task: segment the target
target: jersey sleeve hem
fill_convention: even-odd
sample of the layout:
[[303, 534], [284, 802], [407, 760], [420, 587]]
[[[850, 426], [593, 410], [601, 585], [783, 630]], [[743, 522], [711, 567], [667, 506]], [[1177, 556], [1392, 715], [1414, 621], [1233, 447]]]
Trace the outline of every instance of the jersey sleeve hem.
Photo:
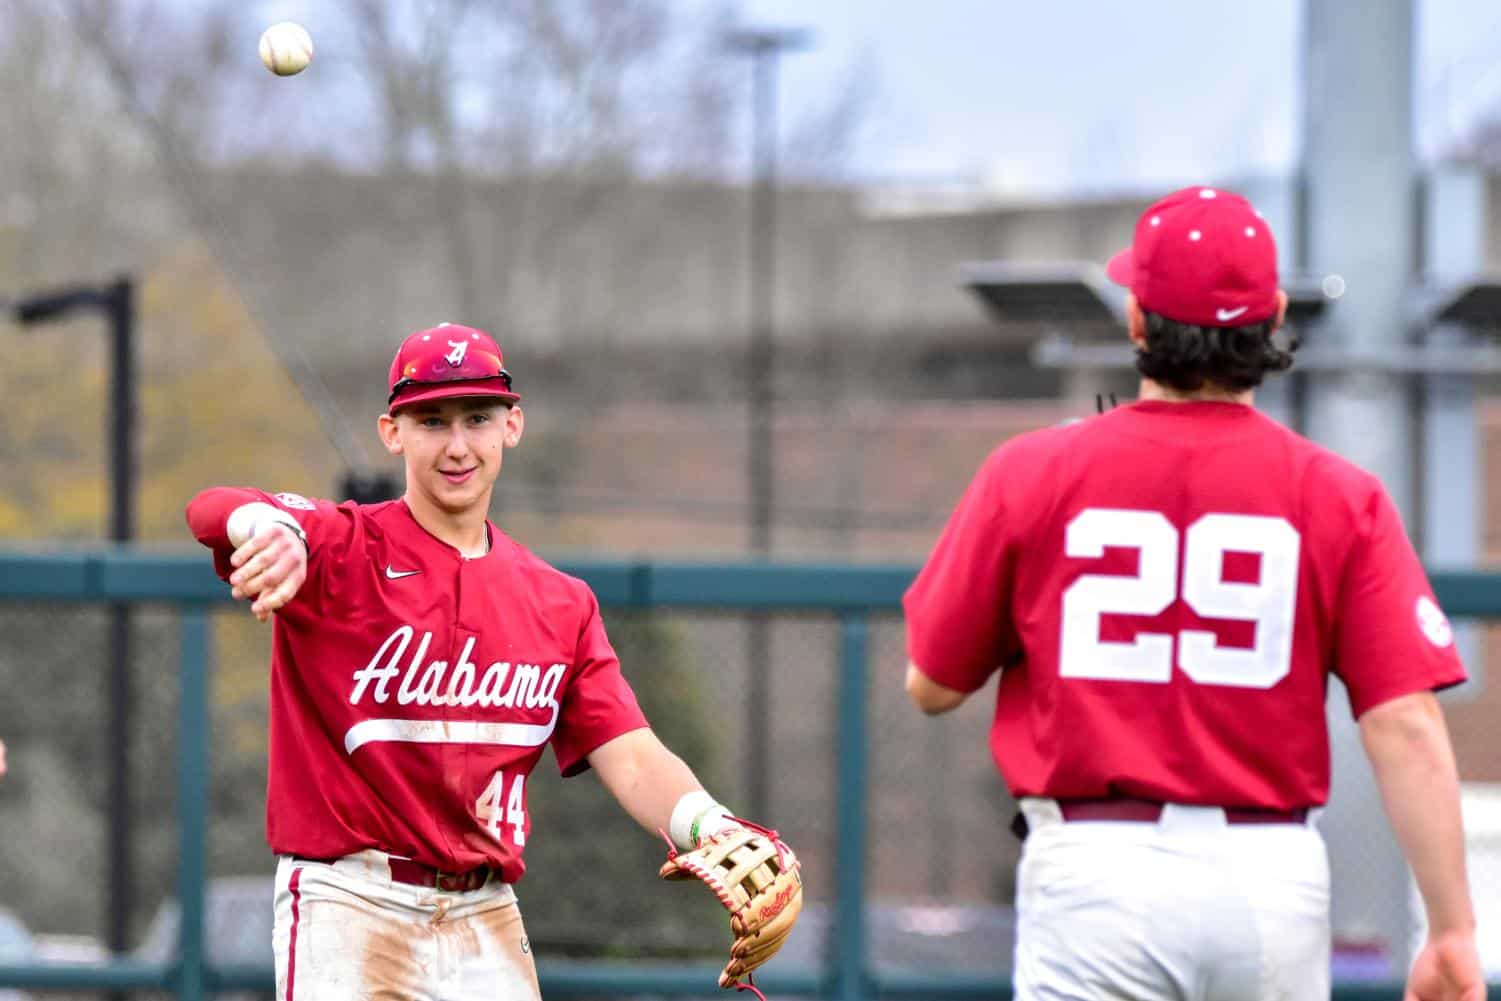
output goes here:
[[597, 738], [586, 745], [569, 749], [568, 756], [558, 755], [558, 763], [560, 774], [565, 778], [570, 778], [590, 770], [589, 756], [596, 749], [625, 734], [636, 730], [648, 728], [649, 724], [643, 716], [635, 721], [622, 721], [618, 727], [600, 731]]
[[971, 695], [983, 687], [995, 669], [981, 673], [977, 681], [975, 676], [978, 672], [961, 668], [955, 669], [947, 669], [938, 661], [927, 662], [909, 650], [909, 663], [930, 680], [944, 687]]
[[1370, 691], [1363, 692], [1358, 700], [1352, 693], [1350, 697], [1352, 716], [1357, 720], [1371, 710], [1390, 701], [1410, 695], [1426, 692], [1437, 693], [1457, 686], [1467, 680], [1467, 675], [1462, 669], [1427, 679], [1409, 679], [1405, 683], [1399, 682]]

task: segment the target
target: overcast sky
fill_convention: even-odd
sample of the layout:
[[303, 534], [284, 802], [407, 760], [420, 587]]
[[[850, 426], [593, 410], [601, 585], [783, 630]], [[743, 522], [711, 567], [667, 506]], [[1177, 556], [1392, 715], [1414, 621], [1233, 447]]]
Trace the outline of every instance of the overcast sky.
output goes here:
[[[1021, 196], [1130, 189], [1153, 190], [1174, 184], [1287, 175], [1298, 153], [1302, 0], [738, 0], [748, 22], [811, 28], [814, 48], [786, 56], [781, 87], [783, 123], [795, 123], [801, 102], [825, 107], [852, 73], [873, 83], [854, 164], [858, 178], [894, 185], [953, 186]], [[1417, 9], [1416, 121], [1419, 152], [1428, 160], [1486, 111], [1501, 109], [1501, 4], [1494, 0], [1413, 0]], [[265, 18], [314, 18], [324, 0], [255, 0]], [[706, 12], [725, 0], [671, 0], [685, 9]], [[1395, 0], [1322, 0], [1360, 7]]]
[[[1297, 157], [1301, 0], [747, 0], [743, 2], [749, 18], [758, 22], [807, 26], [817, 34], [817, 48], [788, 57], [783, 83], [784, 109], [793, 117], [799, 96], [828, 90], [853, 65], [869, 65], [879, 83], [856, 161], [861, 174], [879, 179], [978, 182], [999, 192], [1040, 193], [1127, 187], [1157, 188], [1178, 182], [1286, 172]], [[1417, 113], [1419, 148], [1426, 157], [1482, 109], [1501, 106], [1501, 5], [1494, 0], [1419, 0]]]

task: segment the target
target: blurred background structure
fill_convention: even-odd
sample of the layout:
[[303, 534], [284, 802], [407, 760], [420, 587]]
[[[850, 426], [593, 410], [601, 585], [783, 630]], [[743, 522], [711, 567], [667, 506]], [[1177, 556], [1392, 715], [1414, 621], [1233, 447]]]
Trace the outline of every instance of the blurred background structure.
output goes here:
[[[1272, 0], [1266, 3], [921, 3], [666, 0], [7, 0], [0, 35], [0, 294], [8, 302], [130, 274], [136, 315], [133, 433], [124, 446], [101, 432], [115, 374], [97, 316], [67, 316], [38, 337], [0, 322], [7, 423], [0, 435], [0, 548], [64, 554], [107, 538], [188, 553], [182, 505], [202, 485], [240, 482], [316, 495], [377, 495], [400, 487], [373, 434], [392, 348], [407, 331], [451, 319], [493, 331], [528, 407], [528, 440], [501, 477], [493, 517], [544, 556], [915, 565], [983, 456], [1006, 436], [1093, 411], [1095, 393], [1135, 393], [1110, 290], [1090, 270], [1128, 240], [1137, 214], [1161, 192], [1195, 182], [1237, 188], [1256, 200], [1276, 230], [1306, 343], [1297, 369], [1262, 392], [1267, 409], [1381, 474], [1432, 567], [1492, 568], [1501, 552], [1501, 300], [1493, 273], [1501, 272], [1501, 14], [1486, 0]], [[172, 911], [178, 617], [168, 607], [137, 606], [130, 620], [97, 605], [0, 603], [0, 728], [13, 772], [0, 786], [0, 938], [54, 956], [167, 955]], [[809, 864], [812, 928], [835, 929], [837, 622], [816, 614], [610, 610], [610, 630], [660, 729], [728, 800], [775, 819]], [[985, 699], [965, 707], [956, 726], [932, 726], [903, 702], [901, 625], [887, 610], [870, 633], [870, 940], [917, 943], [905, 966], [1005, 974], [1015, 845], [1003, 831], [1011, 807], [984, 748]], [[578, 848], [545, 829], [608, 822], [620, 830], [622, 881], [650, 879], [651, 846], [585, 782], [536, 786], [538, 832], [522, 897], [540, 956], [680, 958], [714, 951], [673, 894], [641, 921], [605, 920], [560, 883]], [[246, 614], [213, 611], [213, 765], [208, 870], [233, 908], [272, 873], [262, 834], [268, 637]], [[1338, 789], [1325, 825], [1336, 866], [1336, 935], [1341, 976], [1380, 981], [1400, 975], [1415, 926], [1405, 874], [1379, 819], [1340, 694], [1334, 694]], [[1492, 627], [1474, 624], [1461, 637], [1477, 681], [1445, 697], [1477, 828], [1477, 897], [1501, 901], [1493, 805], [1501, 775]], [[299, 77], [273, 78], [255, 60], [259, 30], [286, 17], [309, 27], [319, 54]], [[110, 500], [107, 456], [134, 453], [132, 498]], [[789, 963], [818, 963], [826, 940], [812, 932]], [[797, 24], [808, 36], [751, 34]], [[1485, 957], [1501, 977], [1501, 941]]]

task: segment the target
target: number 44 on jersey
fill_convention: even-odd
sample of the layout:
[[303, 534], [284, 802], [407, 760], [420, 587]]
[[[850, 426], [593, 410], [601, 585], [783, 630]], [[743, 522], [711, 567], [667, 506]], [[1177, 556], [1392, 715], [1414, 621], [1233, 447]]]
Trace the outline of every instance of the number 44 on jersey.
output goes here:
[[518, 846], [524, 846], [526, 841], [525, 826], [524, 792], [525, 774], [517, 774], [510, 784], [508, 796], [506, 790], [506, 775], [501, 771], [496, 771], [492, 779], [475, 804], [475, 814], [497, 841], [501, 839], [500, 827], [502, 823], [510, 824], [513, 843]]

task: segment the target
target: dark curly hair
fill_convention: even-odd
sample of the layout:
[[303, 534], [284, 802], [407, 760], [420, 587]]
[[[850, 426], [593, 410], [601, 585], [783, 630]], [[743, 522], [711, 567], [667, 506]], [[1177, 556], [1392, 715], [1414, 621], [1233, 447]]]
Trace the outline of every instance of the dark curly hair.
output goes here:
[[1166, 386], [1185, 392], [1201, 390], [1207, 381], [1237, 393], [1260, 385], [1266, 372], [1286, 370], [1291, 367], [1299, 341], [1295, 335], [1289, 337], [1285, 348], [1278, 345], [1272, 336], [1277, 326], [1275, 320], [1237, 327], [1207, 327], [1181, 323], [1150, 312], [1144, 312], [1146, 343], [1137, 349], [1135, 366], [1142, 375]]

